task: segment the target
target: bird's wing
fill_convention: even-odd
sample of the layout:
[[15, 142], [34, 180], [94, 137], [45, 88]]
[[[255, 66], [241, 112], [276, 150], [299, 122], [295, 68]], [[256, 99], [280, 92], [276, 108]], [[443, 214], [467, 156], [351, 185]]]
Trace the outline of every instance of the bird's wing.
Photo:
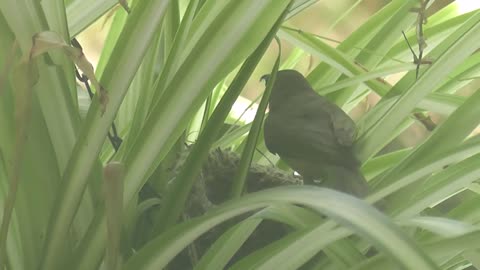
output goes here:
[[330, 103], [331, 102], [327, 102], [321, 107], [327, 111], [331, 118], [333, 131], [337, 140], [340, 145], [347, 146], [352, 146], [355, 140], [356, 136], [356, 129], [355, 122], [341, 109], [335, 105]]
[[309, 106], [305, 106], [302, 114], [296, 114], [291, 112], [279, 113], [275, 113], [268, 116], [265, 122], [265, 141], [268, 149], [273, 153], [278, 153], [281, 157], [296, 158], [321, 163], [343, 164], [348, 165], [357, 162], [353, 160], [350, 147], [339, 144], [338, 140], [333, 130], [331, 120], [329, 114], [322, 110], [317, 109], [312, 112]]

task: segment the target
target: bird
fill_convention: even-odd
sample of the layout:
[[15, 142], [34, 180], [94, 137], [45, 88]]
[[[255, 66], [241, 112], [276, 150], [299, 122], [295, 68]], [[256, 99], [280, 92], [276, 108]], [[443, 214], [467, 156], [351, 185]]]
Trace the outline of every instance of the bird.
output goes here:
[[[347, 193], [362, 198], [368, 195], [368, 184], [360, 170], [361, 164], [354, 154], [353, 148], [356, 137], [356, 126], [354, 121], [339, 107], [324, 97], [315, 92], [305, 77], [296, 70], [281, 70], [277, 72], [269, 100], [269, 111], [264, 123], [264, 138], [267, 149], [272, 153], [277, 155], [288, 164], [291, 168], [302, 176], [305, 184], [311, 185], [315, 184]], [[265, 75], [261, 78], [268, 83], [270, 75]]]

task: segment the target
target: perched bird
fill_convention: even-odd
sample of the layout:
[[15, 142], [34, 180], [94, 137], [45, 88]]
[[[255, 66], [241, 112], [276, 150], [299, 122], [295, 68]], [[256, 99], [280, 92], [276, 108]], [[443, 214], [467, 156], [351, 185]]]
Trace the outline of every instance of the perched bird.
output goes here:
[[[340, 108], [315, 92], [303, 75], [294, 70], [282, 70], [277, 73], [269, 101], [269, 112], [264, 124], [264, 136], [266, 145], [269, 151], [280, 156], [290, 167], [302, 175], [306, 184], [314, 184], [314, 180], [320, 181], [319, 185], [351, 194], [363, 198], [368, 194], [368, 184], [359, 169], [360, 164], [354, 155], [352, 148], [356, 137], [356, 129], [354, 121]], [[268, 81], [269, 75], [265, 75], [261, 78]]]

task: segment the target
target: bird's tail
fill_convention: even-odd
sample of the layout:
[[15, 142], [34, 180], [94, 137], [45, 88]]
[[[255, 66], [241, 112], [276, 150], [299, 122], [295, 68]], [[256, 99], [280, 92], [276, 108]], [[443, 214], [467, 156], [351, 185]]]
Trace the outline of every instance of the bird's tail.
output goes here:
[[357, 197], [361, 198], [365, 198], [369, 193], [369, 186], [366, 180], [360, 171], [356, 168], [347, 168], [339, 166], [329, 166], [327, 172], [328, 176], [322, 182], [322, 186], [340, 191], [351, 194]]

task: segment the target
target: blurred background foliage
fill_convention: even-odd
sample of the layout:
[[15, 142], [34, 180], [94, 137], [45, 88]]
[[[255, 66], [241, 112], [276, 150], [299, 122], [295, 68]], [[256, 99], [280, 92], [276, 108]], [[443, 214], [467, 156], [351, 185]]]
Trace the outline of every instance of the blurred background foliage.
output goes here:
[[[319, 1], [302, 12], [302, 16], [296, 16], [289, 20], [285, 25], [307, 32], [327, 38], [324, 41], [334, 47], [362, 24], [373, 14], [384, 6], [389, 1], [381, 0], [360, 1], [354, 0], [346, 0], [344, 1]], [[250, 102], [256, 100], [264, 86], [259, 80], [262, 75], [267, 74], [276, 57], [278, 48], [273, 43], [266, 53], [262, 61], [245, 87], [241, 95], [230, 113], [235, 117], [243, 116], [242, 120], [249, 122], [254, 119], [256, 104], [252, 106]], [[113, 12], [121, 6], [117, 6], [114, 10], [103, 16], [79, 34], [77, 38], [81, 43], [91, 63], [95, 66], [98, 60], [113, 17]], [[424, 139], [428, 132], [421, 124], [415, 124], [403, 132], [391, 146], [391, 149], [414, 146]], [[378, 101], [378, 96], [372, 93], [349, 114], [356, 120], [361, 115]], [[305, 56], [297, 63], [297, 69], [305, 73], [321, 61], [311, 56]], [[478, 4], [473, 1], [457, 1], [457, 8], [459, 13], [464, 13], [475, 9]], [[438, 0], [433, 3], [428, 12], [432, 14], [451, 3], [456, 1], [452, 0]], [[286, 41], [283, 45], [283, 52], [282, 59], [284, 60], [294, 47]], [[394, 84], [403, 75], [399, 74], [393, 74], [384, 79]], [[473, 91], [472, 86], [468, 86], [458, 93], [468, 95]], [[437, 122], [443, 119], [439, 114], [431, 113], [432, 118]]]

